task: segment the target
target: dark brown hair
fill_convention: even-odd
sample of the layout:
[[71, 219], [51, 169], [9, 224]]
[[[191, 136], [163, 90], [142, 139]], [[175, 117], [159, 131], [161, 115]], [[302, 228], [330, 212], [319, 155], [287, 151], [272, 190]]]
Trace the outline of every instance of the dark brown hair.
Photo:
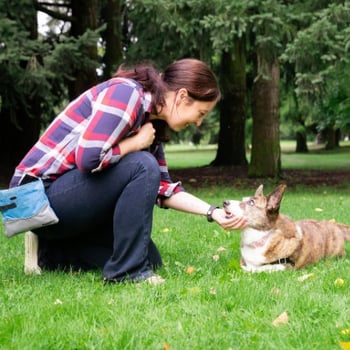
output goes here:
[[187, 89], [189, 96], [196, 100], [203, 101], [212, 101], [219, 100], [221, 96], [217, 81], [213, 72], [205, 63], [199, 60], [191, 58], [179, 60], [169, 65], [165, 70], [163, 76], [163, 80], [167, 86], [168, 90], [172, 91], [176, 91], [182, 88]]
[[191, 58], [186, 58], [174, 62], [167, 67], [161, 75], [151, 64], [142, 64], [138, 65], [133, 68], [126, 68], [124, 64], [120, 66], [113, 77], [121, 77], [133, 79], [137, 81], [142, 85], [144, 90], [152, 93], [154, 106], [164, 106], [165, 101], [164, 96], [165, 92], [170, 91], [176, 91], [182, 88], [187, 89], [189, 96], [196, 100], [203, 101], [212, 101], [219, 100], [221, 96], [217, 81], [213, 72], [205, 63], [199, 60]]

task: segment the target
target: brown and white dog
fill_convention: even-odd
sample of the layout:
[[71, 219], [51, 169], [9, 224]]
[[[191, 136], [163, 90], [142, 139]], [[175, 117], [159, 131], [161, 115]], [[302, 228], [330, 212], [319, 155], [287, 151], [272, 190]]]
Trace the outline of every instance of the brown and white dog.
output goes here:
[[260, 185], [252, 197], [244, 198], [241, 202], [232, 200], [225, 200], [223, 205], [227, 215], [233, 214], [245, 217], [248, 226], [242, 230], [241, 245], [241, 268], [248, 272], [258, 272], [265, 271], [269, 272], [280, 271], [292, 268], [299, 269], [316, 262], [325, 257], [343, 257], [345, 254], [344, 241], [350, 241], [350, 226], [329, 221], [319, 221], [308, 219], [294, 221], [289, 217], [279, 213], [280, 204], [287, 185], [281, 184], [265, 197], [263, 193], [263, 185]]

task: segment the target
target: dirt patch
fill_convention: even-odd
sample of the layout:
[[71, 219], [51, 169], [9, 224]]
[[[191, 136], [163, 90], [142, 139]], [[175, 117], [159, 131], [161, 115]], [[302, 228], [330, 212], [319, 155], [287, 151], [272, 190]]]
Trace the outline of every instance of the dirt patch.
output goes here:
[[346, 184], [350, 184], [350, 171], [331, 170], [327, 171], [323, 170], [300, 170], [292, 169], [284, 170], [280, 179], [272, 179], [250, 178], [247, 177], [248, 169], [245, 167], [196, 167], [198, 168], [178, 169], [173, 169], [169, 171], [173, 181], [182, 181], [184, 186], [189, 185], [198, 188], [206, 186], [215, 186], [223, 184], [234, 187], [243, 188], [255, 187], [262, 183], [270, 182], [273, 183], [286, 183], [290, 187], [294, 187], [300, 185], [314, 187], [325, 186], [342, 187]]

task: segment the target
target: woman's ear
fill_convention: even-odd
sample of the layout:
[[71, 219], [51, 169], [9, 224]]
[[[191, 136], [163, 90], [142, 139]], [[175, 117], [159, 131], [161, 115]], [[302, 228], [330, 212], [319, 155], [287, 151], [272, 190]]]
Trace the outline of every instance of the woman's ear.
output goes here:
[[185, 100], [188, 96], [188, 91], [186, 90], [188, 89], [182, 88], [178, 90], [176, 98], [176, 105], [178, 106], [181, 102], [181, 101]]

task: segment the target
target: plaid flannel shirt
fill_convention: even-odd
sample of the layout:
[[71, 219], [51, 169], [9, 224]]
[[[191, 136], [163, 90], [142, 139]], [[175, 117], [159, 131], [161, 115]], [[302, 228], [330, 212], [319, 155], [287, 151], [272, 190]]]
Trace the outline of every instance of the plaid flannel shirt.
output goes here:
[[[90, 173], [101, 171], [109, 165], [118, 162], [120, 158], [119, 141], [138, 132], [141, 126], [147, 122], [151, 107], [152, 95], [148, 92], [144, 92], [140, 84], [133, 80], [122, 78], [113, 78], [91, 88], [82, 94], [68, 105], [65, 110], [56, 117], [44, 133], [16, 168], [9, 187], [17, 186], [25, 174], [53, 181], [58, 177], [71, 169], [78, 168], [81, 172]], [[169, 175], [162, 144], [152, 152], [157, 160], [161, 171], [161, 181], [158, 195], [168, 197], [177, 192], [185, 190], [177, 183], [173, 183]]]

